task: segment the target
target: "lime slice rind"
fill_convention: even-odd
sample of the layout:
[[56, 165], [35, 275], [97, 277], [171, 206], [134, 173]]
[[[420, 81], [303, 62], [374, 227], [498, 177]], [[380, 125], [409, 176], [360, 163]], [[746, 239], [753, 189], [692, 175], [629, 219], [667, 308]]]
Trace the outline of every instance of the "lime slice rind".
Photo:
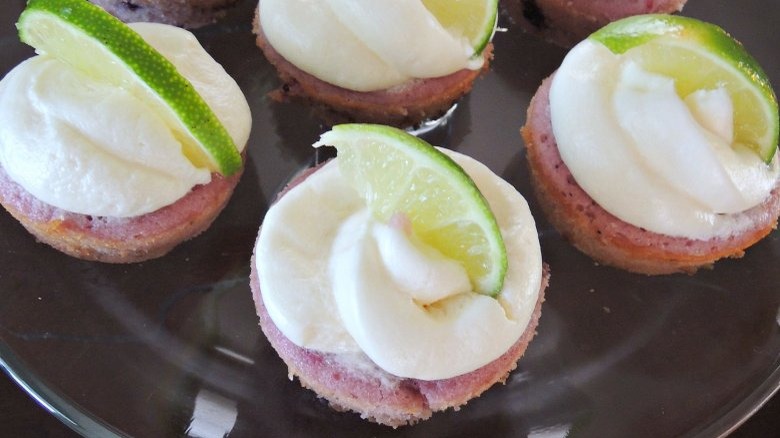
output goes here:
[[489, 17], [486, 21], [489, 25], [484, 27], [482, 32], [478, 36], [471, 41], [475, 51], [475, 57], [480, 56], [492, 39], [496, 31], [498, 24], [498, 0], [489, 1], [489, 6], [488, 7], [491, 12], [488, 16]]
[[477, 37], [475, 44], [474, 42], [475, 57], [481, 56], [487, 46], [492, 40], [498, 27], [498, 20], [497, 1], [496, 4], [496, 8], [493, 12], [490, 22], [492, 22], [492, 26], [488, 28], [485, 28], [484, 32]]
[[414, 232], [420, 240], [436, 248], [445, 255], [462, 263], [472, 281], [475, 291], [494, 296], [502, 289], [507, 267], [506, 251], [497, 222], [487, 202], [473, 181], [458, 164], [445, 154], [420, 139], [400, 130], [381, 125], [359, 124], [338, 125], [324, 134], [314, 146], [332, 145], [338, 149], [339, 166], [343, 174], [365, 199], [369, 208], [378, 220], [387, 222], [394, 213], [403, 212], [411, 221]]
[[183, 151], [194, 164], [229, 176], [242, 168], [242, 159], [229, 133], [190, 82], [179, 73], [175, 66], [147, 43], [132, 29], [97, 6], [82, 0], [31, 0], [21, 15], [17, 24], [21, 40], [35, 48], [38, 53], [53, 56], [95, 78], [124, 88], [145, 101], [172, 130], [183, 146]]
[[[734, 102], [735, 142], [754, 150], [764, 162], [770, 163], [776, 154], [780, 129], [777, 99], [766, 74], [755, 59], [748, 53], [743, 46], [720, 27], [694, 19], [677, 15], [652, 14], [623, 19], [609, 24], [591, 35], [590, 39], [601, 43], [614, 53], [629, 56], [640, 64], [646, 70], [675, 78], [678, 92], [682, 98], [696, 89], [709, 89], [725, 87]], [[710, 67], [708, 74], [703, 73]]]

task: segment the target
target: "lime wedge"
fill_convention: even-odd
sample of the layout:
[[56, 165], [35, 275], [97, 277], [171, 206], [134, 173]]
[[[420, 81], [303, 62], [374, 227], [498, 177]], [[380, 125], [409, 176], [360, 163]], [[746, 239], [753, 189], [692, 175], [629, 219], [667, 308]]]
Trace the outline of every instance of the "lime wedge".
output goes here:
[[778, 115], [778, 103], [767, 76], [752, 56], [748, 54], [742, 45], [717, 26], [687, 17], [667, 15], [648, 15], [627, 18], [610, 24], [591, 35], [591, 39], [602, 43], [614, 53], [626, 55], [640, 64], [645, 70], [674, 78], [678, 95], [683, 98], [700, 89], [715, 89], [723, 86], [731, 97], [734, 108], [734, 142], [752, 149], [767, 163], [771, 161], [777, 150], [780, 121]]
[[99, 81], [125, 88], [147, 104], [172, 130], [183, 146], [183, 153], [196, 165], [228, 176], [236, 172], [242, 167], [242, 160], [237, 148], [224, 126], [188, 80], [181, 75], [171, 63], [126, 25], [97, 6], [83, 0], [30, 0], [20, 17], [17, 26], [22, 41], [34, 47], [38, 53], [60, 59]]
[[366, 201], [369, 208], [376, 218], [386, 222], [396, 213], [402, 213], [411, 221], [413, 231], [419, 239], [437, 249], [446, 256], [462, 263], [476, 291], [488, 295], [495, 295], [501, 290], [507, 267], [506, 251], [496, 220], [485, 199], [469, 176], [450, 158], [427, 143], [401, 130], [381, 125], [357, 124], [337, 125], [323, 135], [315, 147], [329, 145], [337, 147], [340, 171]]
[[454, 34], [465, 37], [472, 45], [475, 55], [480, 55], [492, 38], [496, 25], [498, 6], [498, 0], [421, 0], [425, 7], [436, 17], [440, 24]]

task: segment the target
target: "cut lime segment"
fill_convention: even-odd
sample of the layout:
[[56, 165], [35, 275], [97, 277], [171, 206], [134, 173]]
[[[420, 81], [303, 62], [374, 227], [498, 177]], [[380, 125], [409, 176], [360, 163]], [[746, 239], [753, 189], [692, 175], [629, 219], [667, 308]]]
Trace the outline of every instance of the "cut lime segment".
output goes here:
[[778, 103], [767, 76], [753, 57], [747, 53], [742, 45], [717, 26], [687, 17], [667, 15], [647, 15], [628, 18], [609, 24], [589, 37], [603, 44], [614, 53], [627, 56], [639, 63], [645, 70], [674, 78], [678, 95], [683, 98], [700, 89], [715, 89], [723, 86], [728, 92], [734, 105], [734, 142], [752, 149], [767, 163], [771, 161], [777, 150], [780, 121], [778, 115]]
[[425, 7], [436, 17], [440, 24], [452, 33], [465, 37], [472, 45], [475, 55], [480, 55], [492, 38], [496, 25], [498, 6], [498, 0], [421, 0]]
[[476, 292], [491, 295], [497, 294], [502, 288], [507, 266], [506, 250], [496, 220], [485, 199], [469, 176], [450, 158], [427, 143], [401, 130], [381, 125], [359, 124], [337, 125], [324, 134], [314, 147], [329, 145], [337, 147], [340, 171], [366, 201], [369, 208], [377, 219], [387, 222], [396, 213], [402, 213], [411, 221], [413, 232], [423, 242], [439, 250], [442, 254], [463, 264]]
[[196, 165], [228, 176], [236, 172], [242, 167], [242, 159], [230, 135], [211, 109], [187, 79], [183, 77], [171, 63], [126, 25], [97, 6], [83, 0], [30, 0], [27, 7], [20, 17], [17, 26], [22, 41], [34, 47], [38, 53], [58, 58], [99, 81], [110, 83], [128, 90], [148, 105], [171, 129], [183, 146], [183, 153]]

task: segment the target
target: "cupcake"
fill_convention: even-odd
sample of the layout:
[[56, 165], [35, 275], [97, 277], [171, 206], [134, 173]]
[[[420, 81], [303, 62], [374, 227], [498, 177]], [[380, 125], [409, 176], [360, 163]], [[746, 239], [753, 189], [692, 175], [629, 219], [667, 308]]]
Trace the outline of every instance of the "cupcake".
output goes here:
[[[178, 244], [199, 234], [209, 226], [226, 204], [243, 171], [242, 152], [233, 150], [237, 162], [230, 173], [210, 170], [184, 142], [183, 134], [163, 119], [160, 107], [139, 96], [137, 88], [117, 86], [64, 61], [50, 52], [35, 56], [19, 64], [0, 81], [0, 201], [5, 209], [39, 240], [65, 253], [82, 259], [116, 263], [136, 262], [162, 256]], [[131, 30], [99, 9], [81, 1], [70, 5], [59, 0], [63, 7], [74, 6], [82, 17], [97, 13], [111, 22], [99, 21], [99, 29], [119, 25], [122, 32], [135, 32], [175, 66], [223, 123], [232, 141], [242, 149], [248, 138], [251, 122], [248, 105], [238, 86], [205, 51], [190, 32], [176, 27], [153, 23], [130, 24]], [[20, 29], [25, 33], [35, 15], [29, 13], [24, 24], [20, 18]], [[30, 4], [43, 10], [53, 2], [39, 1]]]
[[[473, 179], [495, 216], [506, 249], [507, 265], [502, 286], [490, 296], [479, 293], [465, 276], [462, 265], [442, 255], [432, 246], [421, 245], [416, 232], [410, 232], [396, 212], [387, 223], [368, 213], [365, 200], [349, 185], [341, 148], [338, 157], [303, 174], [288, 185], [266, 215], [254, 249], [250, 283], [263, 333], [288, 367], [289, 377], [297, 377], [302, 385], [328, 401], [337, 410], [358, 412], [363, 419], [395, 427], [427, 419], [435, 412], [462, 406], [508, 376], [535, 334], [548, 277], [541, 255], [534, 222], [523, 196], [479, 162], [455, 152], [442, 150]], [[391, 190], [408, 188], [402, 177]], [[328, 134], [317, 144], [331, 144]]]
[[622, 18], [636, 15], [656, 13], [671, 13], [681, 11], [687, 0], [525, 0], [511, 0], [503, 2], [510, 16], [522, 29], [531, 34], [540, 36], [563, 47], [570, 47], [605, 25]]
[[268, 60], [276, 69], [283, 85], [270, 96], [277, 101], [296, 100], [311, 105], [317, 114], [329, 124], [349, 122], [369, 122], [404, 127], [412, 127], [424, 121], [441, 117], [462, 97], [470, 91], [476, 78], [488, 69], [492, 54], [492, 46], [489, 42], [495, 25], [496, 11], [489, 11], [482, 22], [486, 23], [470, 39], [444, 26], [419, 0], [363, 2], [260, 0], [253, 25], [258, 44]]
[[535, 192], [550, 222], [579, 249], [601, 263], [644, 274], [691, 273], [724, 257], [738, 257], [775, 228], [780, 208], [777, 149], [777, 102], [766, 77], [754, 60], [720, 28], [685, 17], [652, 15], [626, 19], [609, 25], [573, 48], [553, 75], [544, 81], [532, 100], [522, 132]]
[[233, 6], [238, 0], [106, 0], [89, 0], [93, 3], [101, 7], [124, 22], [155, 22], [193, 29], [214, 23], [225, 14], [226, 9]]

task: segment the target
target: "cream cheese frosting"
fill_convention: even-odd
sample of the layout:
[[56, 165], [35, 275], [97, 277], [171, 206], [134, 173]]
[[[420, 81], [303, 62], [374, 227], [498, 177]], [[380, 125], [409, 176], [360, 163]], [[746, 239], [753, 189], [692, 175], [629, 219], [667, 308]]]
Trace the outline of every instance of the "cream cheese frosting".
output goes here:
[[[5, 122], [0, 134], [0, 163], [11, 178], [35, 197], [48, 204], [71, 212], [95, 216], [132, 217], [148, 213], [175, 202], [189, 192], [195, 185], [208, 183], [211, 178], [209, 169], [196, 167], [183, 154], [181, 145], [172, 132], [147, 106], [128, 91], [94, 79], [64, 63], [46, 55], [30, 58], [11, 71], [0, 83], [0, 118]], [[252, 119], [247, 101], [236, 83], [202, 47], [191, 33], [176, 27], [152, 23], [137, 23], [131, 25], [145, 40], [170, 60], [193, 85], [225, 126], [235, 143], [242, 150], [248, 139]]]
[[687, 96], [679, 96], [675, 89], [674, 79], [643, 70], [631, 57], [631, 50], [619, 56], [597, 42], [586, 40], [571, 50], [554, 76], [550, 91], [550, 108], [553, 131], [562, 158], [577, 182], [600, 206], [617, 217], [635, 226], [666, 235], [703, 240], [731, 235], [751, 225], [745, 219], [735, 214], [752, 208], [765, 200], [777, 183], [780, 170], [777, 159], [767, 166], [753, 151], [733, 142], [733, 105], [726, 89], [699, 90]]
[[256, 244], [255, 259], [264, 304], [277, 327], [296, 345], [325, 353], [338, 353], [351, 358], [363, 354], [383, 370], [398, 377], [434, 380], [452, 377], [472, 371], [498, 358], [520, 338], [531, 318], [542, 282], [542, 261], [535, 224], [525, 200], [514, 188], [475, 160], [455, 152], [445, 151], [472, 177], [494, 212], [507, 248], [508, 268], [503, 289], [496, 298], [474, 293], [463, 267], [409, 236], [403, 226], [379, 223], [369, 214], [363, 201], [340, 174], [337, 158], [326, 164], [285, 194], [267, 213]]
[[259, 17], [262, 30], [271, 45], [287, 60], [302, 70], [324, 81], [350, 90], [365, 91], [384, 90], [404, 83], [412, 79], [444, 76], [465, 68], [480, 69], [484, 61], [482, 57], [474, 57], [474, 50], [466, 38], [451, 33], [441, 25], [419, 0], [377, 0], [361, 2], [340, 0], [260, 0], [259, 5]]

